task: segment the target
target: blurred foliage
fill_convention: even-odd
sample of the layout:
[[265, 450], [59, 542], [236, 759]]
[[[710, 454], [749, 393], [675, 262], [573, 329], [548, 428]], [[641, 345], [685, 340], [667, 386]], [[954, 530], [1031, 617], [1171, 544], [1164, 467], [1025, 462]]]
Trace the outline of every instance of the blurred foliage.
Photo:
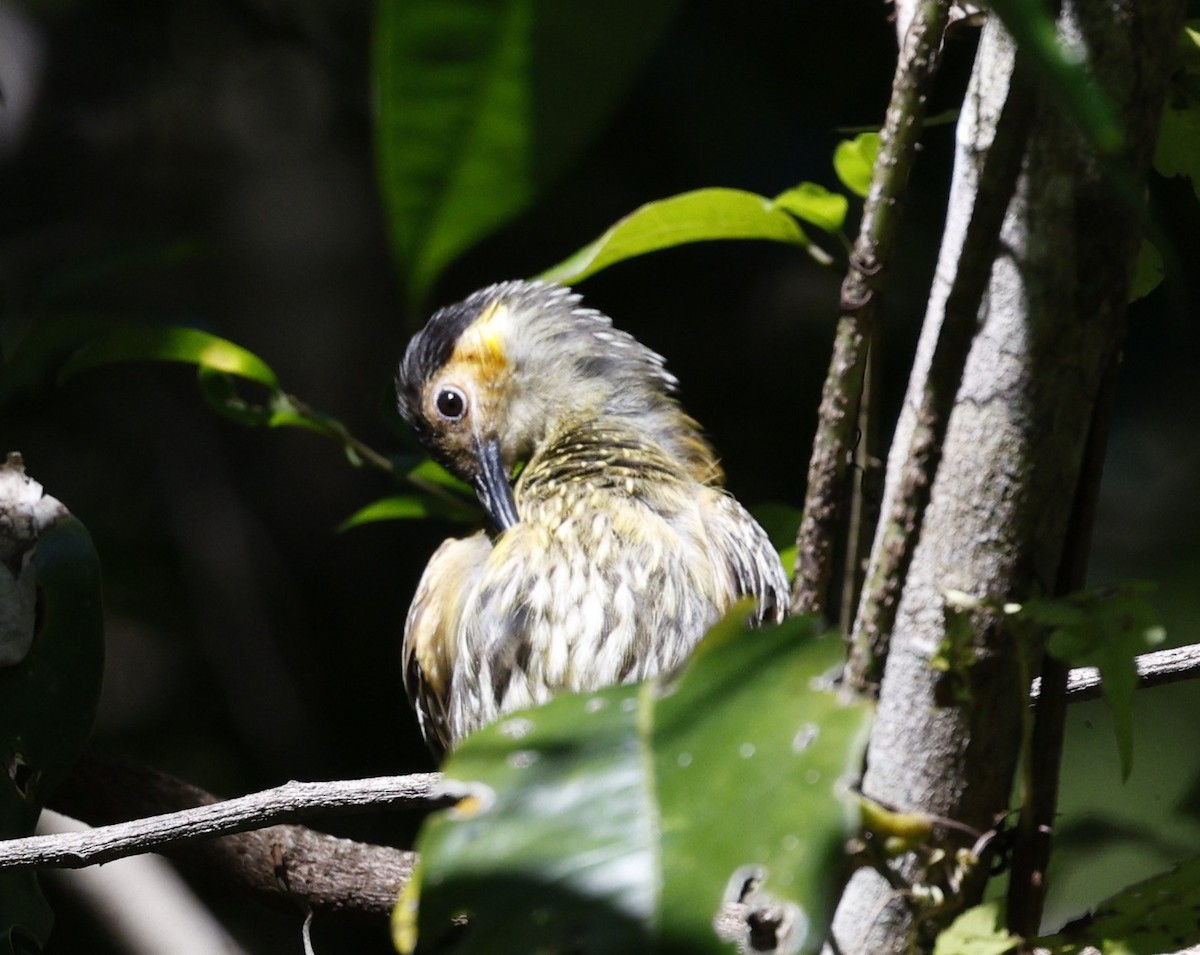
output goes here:
[[382, 186], [396, 247], [406, 276], [411, 313], [424, 306], [437, 274], [465, 249], [519, 213], [574, 160], [605, 123], [674, 15], [679, 0], [588, 0], [565, 7], [533, 0], [476, 0], [451, 4], [436, 0], [378, 0], [374, 44], [377, 141]]
[[932, 955], [1001, 955], [1014, 949], [1020, 944], [1022, 939], [1009, 933], [1005, 927], [1002, 906], [993, 900], [964, 911], [937, 939]]
[[1039, 947], [1045, 946], [1055, 955], [1075, 955], [1099, 949], [1105, 953], [1142, 953], [1173, 952], [1194, 943], [1200, 918], [1200, 859], [1192, 859], [1177, 866], [1170, 871], [1135, 884], [1103, 902], [1087, 917], [1071, 924], [1056, 935], [1036, 940]]

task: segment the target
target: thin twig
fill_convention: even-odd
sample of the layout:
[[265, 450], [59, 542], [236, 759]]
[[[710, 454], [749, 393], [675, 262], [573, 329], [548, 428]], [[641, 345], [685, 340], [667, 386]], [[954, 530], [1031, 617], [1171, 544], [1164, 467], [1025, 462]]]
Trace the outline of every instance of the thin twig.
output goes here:
[[[1200, 645], [1190, 645], [1145, 653], [1136, 657], [1139, 689], [1147, 689], [1179, 682], [1200, 679]], [[1102, 694], [1100, 671], [1094, 667], [1079, 667], [1071, 669], [1068, 675], [1066, 694], [1069, 703], [1074, 704], [1099, 699]], [[1035, 679], [1031, 691], [1031, 699], [1035, 701], [1041, 696], [1041, 679]]]
[[855, 247], [841, 291], [841, 309], [830, 367], [825, 381], [810, 464], [803, 519], [797, 536], [796, 574], [792, 597], [792, 612], [824, 612], [831, 578], [835, 539], [845, 498], [847, 465], [850, 456], [870, 340], [874, 334], [885, 269], [892, 256], [899, 225], [901, 203], [916, 154], [925, 107], [948, 14], [949, 0], [923, 0], [908, 32], [898, 63], [878, 156]]
[[34, 867], [78, 868], [157, 849], [164, 846], [200, 837], [242, 832], [307, 813], [405, 807], [432, 807], [446, 804], [472, 792], [472, 785], [446, 781], [438, 773], [313, 783], [291, 781], [273, 789], [215, 803], [78, 832], [29, 837], [0, 842], [0, 869]]

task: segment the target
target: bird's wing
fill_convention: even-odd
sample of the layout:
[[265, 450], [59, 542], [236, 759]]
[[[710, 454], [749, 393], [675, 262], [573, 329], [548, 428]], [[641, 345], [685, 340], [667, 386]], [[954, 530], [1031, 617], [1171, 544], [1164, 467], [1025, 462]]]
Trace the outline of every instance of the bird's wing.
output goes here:
[[453, 741], [447, 721], [447, 707], [451, 679], [459, 654], [459, 625], [463, 604], [492, 547], [486, 535], [481, 532], [471, 537], [462, 539], [447, 539], [432, 556], [419, 583], [406, 619], [402, 655], [405, 686], [409, 699], [417, 713], [421, 730], [428, 744], [436, 750], [448, 749]]
[[722, 489], [706, 488], [700, 499], [700, 513], [708, 540], [709, 554], [716, 576], [730, 587], [730, 601], [752, 595], [758, 602], [757, 620], [761, 623], [781, 622], [786, 613], [789, 601], [787, 578], [780, 559], [765, 532], [736, 499]]

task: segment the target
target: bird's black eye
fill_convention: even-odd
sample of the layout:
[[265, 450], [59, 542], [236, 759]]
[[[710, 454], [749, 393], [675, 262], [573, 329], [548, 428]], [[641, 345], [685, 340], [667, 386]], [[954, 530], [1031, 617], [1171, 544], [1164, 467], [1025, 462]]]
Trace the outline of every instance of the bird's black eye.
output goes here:
[[450, 421], [458, 421], [465, 415], [467, 404], [466, 397], [459, 389], [447, 386], [442, 388], [438, 393], [435, 404], [438, 412], [442, 417]]

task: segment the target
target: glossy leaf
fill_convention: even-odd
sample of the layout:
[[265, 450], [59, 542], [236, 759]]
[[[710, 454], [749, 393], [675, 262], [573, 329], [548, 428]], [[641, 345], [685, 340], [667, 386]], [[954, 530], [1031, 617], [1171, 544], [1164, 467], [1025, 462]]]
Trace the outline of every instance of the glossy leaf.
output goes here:
[[853, 193], [864, 199], [867, 196], [872, 178], [874, 166], [880, 146], [880, 135], [876, 132], [864, 132], [857, 135], [853, 139], [840, 142], [835, 149], [833, 160], [834, 169], [840, 181]]
[[1045, 947], [1059, 955], [1079, 955], [1089, 949], [1099, 949], [1107, 955], [1142, 953], [1177, 952], [1200, 944], [1200, 859], [1191, 859], [1164, 873], [1127, 887], [1097, 907], [1088, 919], [1075, 922], [1058, 934], [1037, 940], [1038, 949]]
[[[577, 952], [730, 952], [713, 928], [717, 913], [746, 894], [777, 904], [792, 915], [796, 951], [816, 951], [825, 935], [848, 814], [840, 794], [864, 729], [865, 709], [844, 707], [813, 682], [842, 656], [838, 641], [817, 639], [813, 622], [797, 618], [777, 628], [753, 632], [728, 619], [706, 638], [681, 677], [558, 697], [546, 706], [511, 716], [467, 739], [443, 767], [448, 776], [482, 783], [483, 794], [430, 818], [419, 839], [423, 874], [417, 915], [423, 944], [433, 947], [458, 915], [467, 914], [470, 924], [455, 937], [457, 953], [573, 950]], [[412, 909], [397, 909], [396, 938], [411, 937]]]
[[640, 255], [699, 241], [759, 239], [809, 247], [810, 241], [792, 216], [766, 198], [753, 193], [728, 188], [707, 188], [648, 203], [620, 220], [599, 238], [563, 262], [542, 273], [540, 278], [565, 284], [577, 282], [610, 266]]
[[83, 370], [114, 363], [145, 360], [181, 362], [248, 379], [275, 390], [280, 386], [273, 370], [255, 354], [233, 343], [198, 329], [177, 327], [128, 326], [102, 333], [84, 345], [67, 363], [60, 374], [60, 378], [67, 378]]
[[523, 210], [542, 187], [569, 166], [610, 116], [678, 6], [678, 0], [585, 0], [567, 5], [537, 3], [532, 0], [378, 0], [374, 58], [378, 167], [396, 250], [407, 273], [411, 308], [419, 309], [438, 275], [456, 256]]

